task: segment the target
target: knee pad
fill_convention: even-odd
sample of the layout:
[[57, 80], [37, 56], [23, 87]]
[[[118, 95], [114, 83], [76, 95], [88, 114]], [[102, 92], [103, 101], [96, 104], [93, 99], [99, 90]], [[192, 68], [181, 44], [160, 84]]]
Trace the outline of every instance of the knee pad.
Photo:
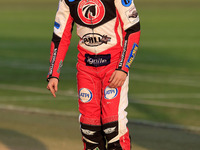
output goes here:
[[120, 141], [119, 140], [112, 143], [109, 143], [107, 149], [108, 150], [122, 150], [122, 148], [120, 144]]
[[103, 129], [107, 142], [107, 150], [129, 150], [131, 149], [129, 133], [128, 128], [127, 131], [123, 136], [120, 130], [119, 129], [119, 125], [117, 120], [116, 122], [114, 122], [108, 123], [103, 125]]
[[84, 150], [106, 150], [105, 146], [106, 144], [105, 139], [103, 135], [102, 128], [101, 126], [97, 126], [91, 125], [81, 124], [81, 131], [83, 138], [84, 146]]
[[107, 143], [108, 145], [107, 150], [122, 150], [119, 139], [119, 132], [118, 125], [118, 121], [109, 123], [103, 125], [103, 131], [105, 135], [106, 139], [108, 143]]

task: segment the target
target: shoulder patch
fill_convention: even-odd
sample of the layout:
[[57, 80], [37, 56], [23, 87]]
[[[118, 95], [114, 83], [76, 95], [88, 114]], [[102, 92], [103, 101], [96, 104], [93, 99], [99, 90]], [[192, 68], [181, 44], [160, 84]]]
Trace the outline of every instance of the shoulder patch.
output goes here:
[[59, 29], [60, 28], [60, 24], [57, 22], [55, 22], [54, 25], [55, 28]]
[[121, 0], [123, 6], [128, 7], [132, 4], [132, 0]]

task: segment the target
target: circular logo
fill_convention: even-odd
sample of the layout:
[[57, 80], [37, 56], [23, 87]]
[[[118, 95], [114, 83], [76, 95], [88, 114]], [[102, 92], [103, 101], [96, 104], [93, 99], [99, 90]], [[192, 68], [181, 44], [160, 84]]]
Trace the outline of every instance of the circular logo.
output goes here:
[[93, 95], [91, 91], [89, 89], [85, 88], [81, 88], [79, 91], [79, 99], [84, 103], [90, 102], [92, 99]]
[[104, 91], [104, 98], [110, 100], [110, 99], [114, 99], [118, 94], [118, 89], [116, 88], [112, 88], [106, 87]]
[[123, 6], [128, 7], [131, 5], [132, 1], [133, 0], [123, 0], [121, 1]]
[[78, 13], [79, 17], [83, 23], [90, 25], [94, 25], [98, 23], [104, 18], [105, 14], [105, 8], [103, 4], [100, 0], [92, 0], [94, 1], [88, 0], [82, 0], [79, 2], [78, 9]]

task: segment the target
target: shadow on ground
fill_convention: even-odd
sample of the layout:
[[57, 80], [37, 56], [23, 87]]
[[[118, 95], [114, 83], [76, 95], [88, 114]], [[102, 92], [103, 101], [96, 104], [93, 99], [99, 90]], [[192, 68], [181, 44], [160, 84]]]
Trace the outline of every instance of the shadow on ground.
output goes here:
[[[79, 131], [79, 125], [77, 117], [66, 117], [52, 116], [36, 114], [18, 113], [10, 111], [0, 111], [0, 142], [8, 148], [8, 150], [65, 150], [79, 150], [83, 148]], [[200, 133], [191, 132], [182, 130], [178, 130], [162, 128], [144, 125], [129, 123], [128, 125], [132, 139], [133, 150], [199, 150], [200, 144]], [[45, 144], [41, 143], [38, 139], [42, 139]], [[8, 127], [10, 129], [4, 129]]]
[[[200, 133], [196, 133], [188, 131], [173, 129], [168, 129], [155, 127], [143, 125], [129, 124], [130, 133], [132, 138], [133, 145], [137, 145], [145, 149], [150, 150], [199, 150], [200, 144]], [[132, 149], [134, 150], [138, 150], [133, 147]]]
[[[128, 125], [132, 139], [133, 145], [136, 145], [145, 149], [146, 150], [199, 150], [200, 144], [200, 133], [176, 129], [170, 129], [145, 125], [141, 124], [142, 125], [131, 123], [128, 124]], [[138, 111], [141, 114], [148, 115], [148, 118], [155, 120], [155, 119], [160, 121], [167, 122], [177, 122], [171, 116], [166, 114], [165, 112], [157, 110], [155, 110], [151, 107], [146, 106], [142, 105], [138, 105], [134, 104], [134, 109]], [[133, 147], [132, 150], [136, 150], [138, 149]], [[133, 104], [128, 107], [133, 107]]]
[[[0, 142], [4, 145], [10, 150], [47, 150], [46, 148], [41, 142], [34, 138], [21, 133], [17, 132], [13, 130], [4, 129], [0, 128]], [[30, 147], [30, 145], [34, 145], [34, 147]]]

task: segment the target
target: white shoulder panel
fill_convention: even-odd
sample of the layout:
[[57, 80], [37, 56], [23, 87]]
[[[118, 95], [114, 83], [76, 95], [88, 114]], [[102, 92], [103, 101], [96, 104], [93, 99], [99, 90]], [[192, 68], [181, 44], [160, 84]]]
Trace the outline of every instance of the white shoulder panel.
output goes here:
[[60, 0], [59, 3], [58, 9], [56, 15], [55, 19], [54, 32], [57, 36], [62, 37], [66, 24], [70, 14], [69, 8], [65, 2], [64, 0]]
[[115, 0], [115, 5], [118, 11], [123, 23], [124, 23], [123, 29], [125, 30], [137, 23], [139, 22], [139, 16], [138, 14], [135, 6], [133, 0]]

